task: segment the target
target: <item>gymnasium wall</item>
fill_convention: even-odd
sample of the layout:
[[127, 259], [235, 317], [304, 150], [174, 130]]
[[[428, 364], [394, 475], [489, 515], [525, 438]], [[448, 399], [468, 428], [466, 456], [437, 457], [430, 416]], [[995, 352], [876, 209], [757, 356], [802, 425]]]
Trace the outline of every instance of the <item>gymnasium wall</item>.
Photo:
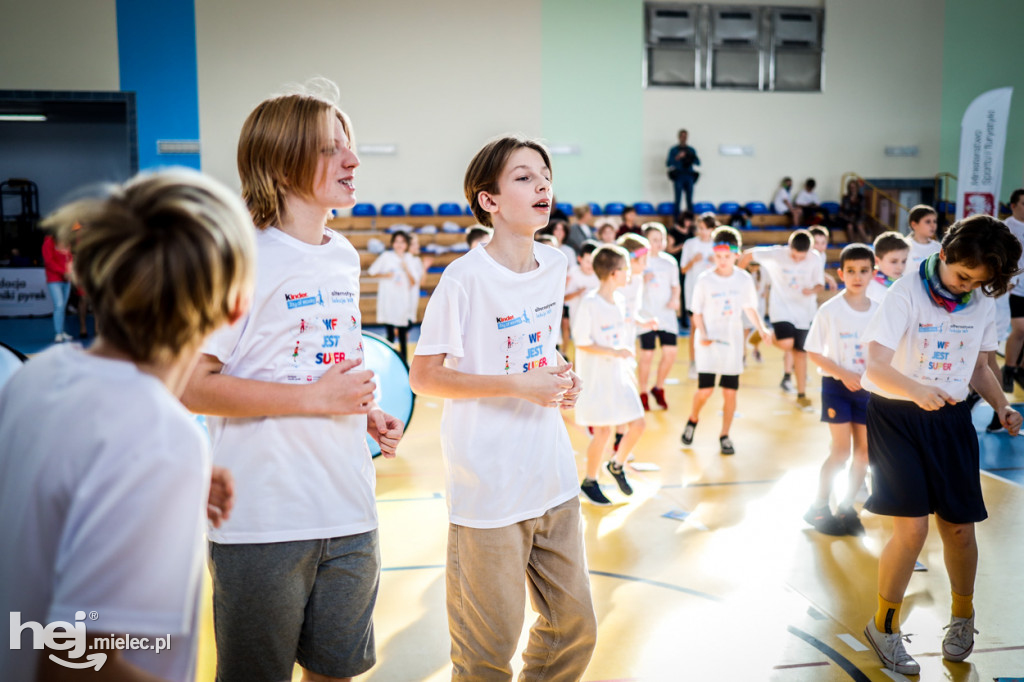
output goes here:
[[[1018, 61], [1011, 32], [1014, 0], [857, 0], [788, 0], [792, 4], [826, 7], [824, 92], [775, 94], [642, 89], [643, 29], [642, 0], [522, 0], [517, 3], [468, 0], [347, 2], [299, 0], [284, 5], [268, 0], [251, 0], [243, 6], [213, 0], [194, 1], [199, 130], [203, 169], [236, 187], [235, 146], [242, 119], [261, 98], [314, 75], [326, 75], [341, 86], [341, 104], [353, 117], [358, 143], [397, 144], [397, 155], [365, 156], [358, 180], [361, 200], [438, 201], [461, 199], [461, 181], [468, 158], [488, 136], [511, 130], [542, 137], [555, 144], [579, 146], [580, 154], [555, 157], [556, 190], [563, 201], [666, 200], [670, 192], [662, 166], [678, 127], [687, 126], [704, 162], [695, 197], [712, 201], [768, 199], [782, 174], [817, 177], [823, 199], [837, 199], [840, 174], [851, 169], [867, 176], [901, 177], [930, 176], [940, 169], [954, 170], [960, 112], [974, 93], [1024, 77], [1013, 72]], [[118, 54], [118, 4], [113, 0], [34, 0], [5, 10], [7, 40], [1, 48], [0, 89], [118, 89], [126, 56]], [[1022, 108], [1014, 107], [1005, 178], [1020, 177], [1024, 162]], [[131, 78], [139, 88], [162, 77], [160, 53]], [[159, 105], [168, 119], [189, 117], [188, 100], [171, 96]], [[718, 154], [719, 144], [753, 145], [753, 157], [726, 157]], [[917, 145], [917, 158], [884, 157], [885, 145]], [[981, 19], [967, 9], [980, 3], [991, 11]], [[179, 17], [189, 0], [176, 0]]]
[[946, 0], [946, 19], [943, 37], [943, 84], [941, 106], [941, 168], [956, 175], [958, 168], [961, 119], [966, 108], [979, 94], [998, 87], [1013, 86], [1002, 180], [1001, 199], [1006, 202], [1013, 190], [1024, 186], [1024, 80], [1022, 36], [1024, 25], [1020, 0]]

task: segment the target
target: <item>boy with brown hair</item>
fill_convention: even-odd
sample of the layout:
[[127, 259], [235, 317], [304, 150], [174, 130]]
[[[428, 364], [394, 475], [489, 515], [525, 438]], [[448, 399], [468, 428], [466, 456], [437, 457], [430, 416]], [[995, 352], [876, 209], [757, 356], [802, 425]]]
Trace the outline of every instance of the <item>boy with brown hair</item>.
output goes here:
[[566, 427], [558, 410], [574, 406], [581, 384], [554, 346], [563, 306], [568, 259], [560, 251], [534, 241], [534, 234], [548, 223], [552, 202], [551, 171], [547, 150], [536, 141], [505, 135], [486, 144], [469, 163], [464, 182], [466, 196], [478, 220], [495, 228], [488, 246], [472, 251], [447, 266], [428, 304], [410, 373], [410, 384], [417, 393], [445, 398], [441, 433], [450, 521], [446, 586], [454, 680], [511, 680], [511, 661], [522, 632], [526, 581], [538, 619], [530, 630], [523, 679], [581, 679], [596, 645], [596, 625], [583, 540], [575, 462]]
[[880, 303], [888, 289], [903, 275], [910, 252], [910, 246], [906, 238], [896, 231], [887, 231], [877, 236], [873, 244], [875, 272], [866, 292], [867, 297], [875, 302]]

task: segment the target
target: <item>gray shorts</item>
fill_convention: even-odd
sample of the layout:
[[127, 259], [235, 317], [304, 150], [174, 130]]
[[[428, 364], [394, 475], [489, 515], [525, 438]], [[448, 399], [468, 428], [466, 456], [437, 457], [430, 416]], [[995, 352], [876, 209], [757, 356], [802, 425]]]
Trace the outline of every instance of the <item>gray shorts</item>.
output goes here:
[[380, 558], [377, 530], [361, 534], [330, 539], [259, 544], [210, 544], [210, 568], [213, 580], [214, 620], [217, 651], [217, 682], [278, 682], [291, 679], [294, 662], [313, 672], [330, 677], [348, 678], [369, 670], [376, 663], [372, 615], [379, 586]]

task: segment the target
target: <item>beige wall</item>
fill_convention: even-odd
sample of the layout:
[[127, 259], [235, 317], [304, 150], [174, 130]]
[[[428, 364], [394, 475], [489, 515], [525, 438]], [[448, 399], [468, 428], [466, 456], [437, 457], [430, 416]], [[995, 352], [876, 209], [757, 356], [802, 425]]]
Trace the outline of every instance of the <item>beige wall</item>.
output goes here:
[[0, 89], [71, 90], [115, 91], [119, 89], [118, 47], [115, 0], [23, 0], [4, 3], [0, 18]]
[[[808, 175], [816, 178], [822, 200], [838, 200], [841, 175], [848, 170], [869, 177], [932, 177], [939, 169], [943, 15], [942, 4], [931, 0], [830, 0], [825, 3], [825, 84], [823, 93], [809, 94], [676, 91], [662, 88], [644, 91], [644, 195], [657, 201], [670, 196], [670, 187], [663, 172], [665, 158], [679, 128], [686, 127], [702, 161], [702, 175], [695, 193], [695, 201], [769, 201], [782, 175], [790, 175], [799, 186]], [[883, 148], [888, 145], [918, 145], [920, 152], [917, 158], [886, 158]], [[754, 157], [729, 157], [718, 155], [719, 144], [753, 145]]]
[[375, 202], [461, 201], [463, 173], [471, 156], [487, 137], [512, 130], [539, 136], [541, 101], [540, 0], [512, 2], [449, 0], [415, 3], [399, 0], [369, 0], [343, 3], [332, 0], [295, 0], [284, 5], [276, 0], [249, 0], [239, 12], [239, 4], [207, 0], [196, 0], [200, 122], [204, 170], [238, 187], [234, 150], [242, 122], [253, 106], [265, 97], [312, 76], [324, 75], [341, 86], [341, 106], [352, 118], [358, 143], [397, 143], [397, 156], [364, 156], [357, 177], [359, 200]]

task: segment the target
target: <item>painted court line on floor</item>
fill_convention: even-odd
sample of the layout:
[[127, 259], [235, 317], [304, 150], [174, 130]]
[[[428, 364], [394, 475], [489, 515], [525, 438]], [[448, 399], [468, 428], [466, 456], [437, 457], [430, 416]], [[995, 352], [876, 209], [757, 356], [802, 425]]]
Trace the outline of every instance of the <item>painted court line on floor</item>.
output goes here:
[[848, 646], [856, 652], [867, 651], [868, 647], [863, 644], [852, 635], [846, 633], [837, 635], [837, 638], [844, 642]]

